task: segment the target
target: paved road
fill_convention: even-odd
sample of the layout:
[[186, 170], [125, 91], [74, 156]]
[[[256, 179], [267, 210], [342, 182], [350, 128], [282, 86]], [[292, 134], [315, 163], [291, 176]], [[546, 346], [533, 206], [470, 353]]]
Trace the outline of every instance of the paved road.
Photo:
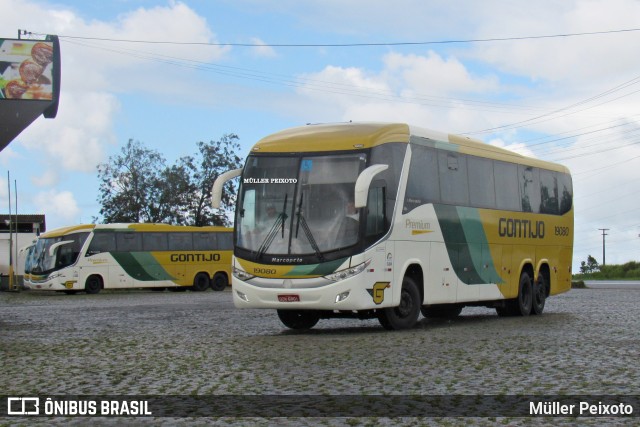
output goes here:
[[595, 281], [589, 280], [585, 281], [585, 285], [590, 288], [597, 289], [640, 289], [640, 281], [621, 281], [607, 280], [603, 280]]
[[[377, 394], [423, 395], [639, 395], [640, 378], [640, 291], [621, 287], [613, 289], [579, 289], [548, 299], [544, 315], [525, 318], [499, 318], [491, 308], [465, 308], [460, 317], [452, 321], [421, 320], [413, 330], [389, 332], [382, 329], [376, 320], [322, 320], [311, 332], [301, 333], [284, 329], [274, 311], [234, 309], [230, 291], [195, 293], [114, 291], [91, 295], [70, 295], [29, 292], [0, 294], [0, 387], [7, 395], [236, 395], [241, 394], [264, 395], [354, 395]], [[407, 425], [440, 424], [442, 419], [310, 419], [280, 420], [291, 425], [403, 424]], [[187, 419], [138, 419], [134, 424], [158, 425], [253, 424], [270, 425], [273, 420]], [[499, 421], [509, 425], [547, 424], [549, 419], [511, 418]], [[86, 425], [87, 419], [77, 418], [70, 420], [40, 420], [42, 425]], [[581, 424], [601, 425], [606, 422], [624, 426], [629, 419], [581, 419]], [[444, 424], [493, 425], [495, 420], [468, 418]], [[101, 420], [108, 425], [121, 425], [121, 419]], [[557, 421], [572, 424], [572, 418]]]

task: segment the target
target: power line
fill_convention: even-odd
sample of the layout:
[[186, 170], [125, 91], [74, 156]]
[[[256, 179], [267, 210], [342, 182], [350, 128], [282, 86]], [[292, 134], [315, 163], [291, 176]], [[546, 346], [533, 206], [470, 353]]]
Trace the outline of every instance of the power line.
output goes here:
[[[623, 33], [640, 31], [640, 28], [625, 29], [572, 33], [567, 33], [547, 35], [522, 36], [518, 37], [501, 37], [481, 39], [461, 39], [411, 42], [379, 42], [357, 43], [262, 43], [200, 42], [161, 41], [153, 40], [144, 40], [122, 39], [90, 37], [82, 36], [58, 35], [59, 38], [116, 42], [154, 44], [185, 45], [196, 45], [226, 47], [291, 47], [295, 48], [340, 47], [364, 47], [397, 46], [427, 45], [438, 44], [454, 44], [511, 41], [556, 38], [561, 38], [596, 35]], [[43, 35], [45, 34], [27, 32], [28, 35]]]

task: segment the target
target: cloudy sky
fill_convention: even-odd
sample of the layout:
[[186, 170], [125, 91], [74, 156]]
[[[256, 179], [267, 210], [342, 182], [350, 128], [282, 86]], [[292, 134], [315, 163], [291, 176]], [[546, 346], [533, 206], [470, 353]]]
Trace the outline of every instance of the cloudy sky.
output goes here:
[[[20, 213], [45, 213], [48, 229], [89, 221], [99, 213], [96, 165], [108, 161], [131, 137], [162, 153], [169, 163], [196, 150], [196, 142], [217, 139], [225, 133], [239, 134], [244, 156], [257, 139], [280, 129], [312, 122], [359, 121], [401, 121], [446, 132], [466, 134], [525, 154], [566, 164], [573, 172], [576, 208], [574, 270], [590, 254], [602, 263], [602, 235], [598, 228], [607, 228], [607, 264], [640, 259], [640, 27], [640, 2], [636, 0], [546, 0], [536, 1], [366, 0], [232, 0], [204, 1], [121, 0], [94, 2], [76, 1], [1, 0], [0, 37], [16, 38], [18, 29], [61, 36], [62, 92], [57, 119], [39, 119], [0, 153], [0, 206], [7, 206], [6, 171], [17, 181]], [[145, 43], [141, 41], [182, 43]]]

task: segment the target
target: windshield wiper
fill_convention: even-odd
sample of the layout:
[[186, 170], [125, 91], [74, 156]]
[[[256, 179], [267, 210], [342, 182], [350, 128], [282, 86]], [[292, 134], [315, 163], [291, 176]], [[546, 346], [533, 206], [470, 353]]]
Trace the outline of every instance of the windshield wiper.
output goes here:
[[278, 228], [281, 227], [282, 237], [284, 239], [284, 226], [285, 222], [288, 217], [286, 214], [286, 210], [288, 194], [285, 194], [285, 196], [282, 213], [281, 211], [275, 221], [271, 227], [260, 247], [259, 246], [257, 257], [260, 258], [264, 255], [272, 243], [276, 236], [278, 232]]
[[300, 200], [296, 214], [297, 218], [296, 228], [296, 232], [295, 236], [297, 239], [300, 224], [301, 224], [304, 232], [319, 261], [324, 261], [325, 259], [321, 252], [309, 227], [303, 215], [301, 210], [303, 199], [304, 194], [302, 191], [301, 195]]

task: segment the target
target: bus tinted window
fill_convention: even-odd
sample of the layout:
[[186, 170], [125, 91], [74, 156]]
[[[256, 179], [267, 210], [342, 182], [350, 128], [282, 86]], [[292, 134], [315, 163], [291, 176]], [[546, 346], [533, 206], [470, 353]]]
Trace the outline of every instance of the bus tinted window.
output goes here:
[[540, 213], [557, 215], [559, 211], [558, 202], [558, 196], [557, 173], [552, 171], [541, 169], [540, 172], [540, 192], [541, 198], [540, 209]]
[[521, 209], [521, 202], [519, 192], [517, 167], [515, 164], [498, 161], [494, 161], [494, 172], [496, 195], [496, 207], [499, 209], [518, 211]]
[[522, 210], [524, 212], [540, 213], [540, 194], [539, 169], [529, 166], [519, 165], [518, 170], [520, 190]]
[[118, 251], [123, 252], [141, 251], [142, 249], [141, 234], [137, 233], [129, 232], [122, 233], [116, 233], [116, 246]]
[[91, 255], [104, 252], [111, 252], [116, 250], [116, 246], [115, 235], [113, 232], [95, 232], [88, 248], [88, 255]]
[[193, 233], [193, 250], [217, 250], [217, 241], [215, 233], [205, 232], [200, 233]]
[[218, 250], [232, 250], [233, 248], [233, 234], [230, 232], [223, 232], [217, 234], [218, 240]]
[[440, 187], [440, 192], [442, 203], [466, 206], [469, 204], [469, 190], [467, 178], [467, 157], [445, 151], [439, 151], [438, 156]]
[[193, 250], [192, 233], [174, 232], [176, 233], [168, 233], [169, 247], [170, 250]]
[[559, 204], [560, 214], [564, 214], [570, 211], [572, 207], [572, 200], [573, 196], [572, 185], [572, 180], [569, 174], [562, 173], [558, 173], [558, 187], [560, 200]]
[[412, 155], [410, 166], [404, 205], [404, 212], [407, 212], [425, 203], [437, 203], [440, 199], [440, 187], [438, 173], [438, 167], [436, 151], [433, 149], [417, 145], [411, 145]]
[[142, 246], [144, 251], [164, 251], [168, 250], [167, 233], [162, 233], [153, 232], [149, 233], [142, 233]]
[[[380, 179], [385, 181], [386, 213], [384, 218], [389, 219], [393, 217], [393, 211], [396, 201], [400, 178], [402, 170], [402, 166], [406, 152], [406, 144], [396, 143], [391, 143], [374, 147], [371, 152], [370, 164], [388, 164], [389, 168], [376, 176], [376, 180]], [[384, 228], [388, 228], [390, 224], [386, 223]]]
[[468, 161], [469, 195], [471, 206], [483, 208], [494, 208], [496, 204], [496, 199], [494, 181], [493, 160], [469, 156]]

